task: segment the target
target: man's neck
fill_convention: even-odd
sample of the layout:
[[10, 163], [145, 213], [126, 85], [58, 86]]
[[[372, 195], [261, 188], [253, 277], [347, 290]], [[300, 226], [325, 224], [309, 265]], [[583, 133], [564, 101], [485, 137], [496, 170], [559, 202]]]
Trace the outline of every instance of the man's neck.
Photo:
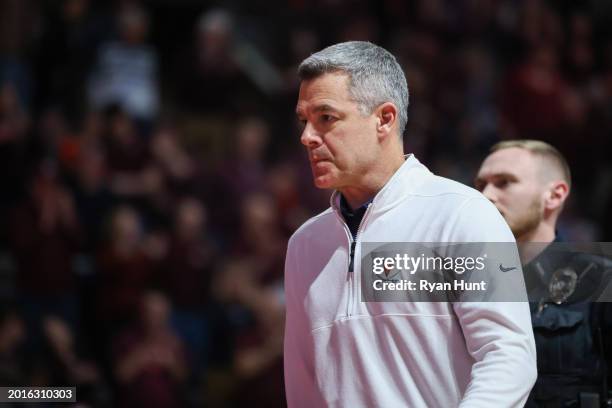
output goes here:
[[394, 155], [392, 160], [382, 161], [380, 169], [374, 169], [364, 176], [358, 187], [350, 186], [338, 189], [346, 200], [351, 209], [357, 209], [367, 202], [373, 199], [376, 194], [382, 189], [389, 180], [402, 165], [405, 160], [403, 153], [400, 155]]
[[541, 253], [545, 250], [548, 245], [555, 240], [555, 227], [552, 225], [541, 223], [538, 227], [516, 238], [521, 256], [522, 264], [527, 264], [537, 257]]
[[538, 227], [517, 237], [516, 240], [520, 243], [532, 242], [547, 243], [553, 242], [555, 239], [555, 227], [547, 224], [541, 223]]
[[351, 210], [355, 210], [359, 208], [372, 199], [377, 193], [381, 189], [360, 189], [348, 187], [340, 190], [341, 193]]

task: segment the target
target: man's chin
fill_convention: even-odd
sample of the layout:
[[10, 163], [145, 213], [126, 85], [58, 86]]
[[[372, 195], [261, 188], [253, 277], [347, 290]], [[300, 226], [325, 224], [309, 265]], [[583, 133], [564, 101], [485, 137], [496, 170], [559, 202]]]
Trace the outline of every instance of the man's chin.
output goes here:
[[314, 183], [315, 187], [321, 189], [332, 189], [333, 187], [331, 184], [325, 181], [322, 181], [315, 178]]
[[332, 189], [336, 187], [331, 178], [327, 175], [324, 176], [314, 177], [314, 184], [316, 188], [323, 189]]

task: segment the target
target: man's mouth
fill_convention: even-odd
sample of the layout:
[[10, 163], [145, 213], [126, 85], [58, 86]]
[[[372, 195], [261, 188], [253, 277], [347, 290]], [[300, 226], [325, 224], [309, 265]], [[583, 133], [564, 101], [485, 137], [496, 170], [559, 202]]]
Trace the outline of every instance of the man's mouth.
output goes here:
[[312, 156], [311, 156], [310, 160], [313, 165], [318, 163], [323, 162], [330, 161], [329, 158], [315, 155], [314, 155]]

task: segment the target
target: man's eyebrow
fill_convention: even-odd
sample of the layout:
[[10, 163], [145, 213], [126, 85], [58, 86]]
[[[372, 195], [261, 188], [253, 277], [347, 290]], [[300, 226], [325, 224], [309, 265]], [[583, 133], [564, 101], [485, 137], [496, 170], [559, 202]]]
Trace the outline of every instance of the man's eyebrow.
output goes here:
[[322, 104], [314, 107], [313, 111], [315, 112], [326, 111], [337, 111], [337, 109], [332, 106], [328, 104]]
[[503, 172], [499, 172], [501, 173], [496, 173], [491, 175], [490, 178], [506, 178], [515, 181], [519, 179], [514, 174]]
[[517, 181], [518, 177], [515, 175], [510, 173], [504, 172], [499, 172], [501, 173], [496, 173], [488, 174], [484, 176], [476, 176], [473, 181], [474, 184], [483, 183], [487, 182], [487, 180], [495, 179], [504, 178], [508, 179], [512, 181]]
[[[331, 105], [327, 104], [319, 104], [321, 105], [316, 105], [312, 110], [313, 112], [332, 111], [336, 112], [339, 110], [337, 109]], [[303, 111], [300, 107], [296, 107], [296, 111], [295, 112], [298, 117], [302, 115], [303, 115]]]
[[494, 173], [488, 174], [485, 176], [478, 176], [474, 179], [474, 183], [481, 182], [485, 182], [488, 180], [494, 179], [505, 178], [513, 181], [517, 181], [518, 179], [519, 178], [515, 175], [511, 173], [504, 172], [500, 172], [498, 173]]

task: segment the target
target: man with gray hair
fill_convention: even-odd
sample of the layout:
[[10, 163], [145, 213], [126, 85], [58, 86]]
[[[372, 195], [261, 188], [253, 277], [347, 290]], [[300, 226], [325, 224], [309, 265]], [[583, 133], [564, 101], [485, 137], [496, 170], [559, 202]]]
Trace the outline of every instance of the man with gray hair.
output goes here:
[[[404, 155], [402, 137], [407, 121], [408, 89], [403, 71], [393, 55], [384, 49], [368, 42], [346, 42], [327, 47], [304, 60], [297, 70], [301, 81], [296, 113], [303, 127], [300, 141], [306, 147], [316, 188], [334, 189], [330, 208], [304, 223], [292, 236], [288, 245], [285, 269], [286, 319], [284, 347], [285, 381], [288, 405], [292, 407], [346, 406], [351, 407], [522, 407], [536, 378], [534, 342], [527, 303], [516, 302], [363, 302], [361, 282], [362, 242], [515, 242], [512, 233], [495, 207], [476, 190], [433, 174], [412, 155]], [[509, 272], [522, 279], [520, 271]]]

